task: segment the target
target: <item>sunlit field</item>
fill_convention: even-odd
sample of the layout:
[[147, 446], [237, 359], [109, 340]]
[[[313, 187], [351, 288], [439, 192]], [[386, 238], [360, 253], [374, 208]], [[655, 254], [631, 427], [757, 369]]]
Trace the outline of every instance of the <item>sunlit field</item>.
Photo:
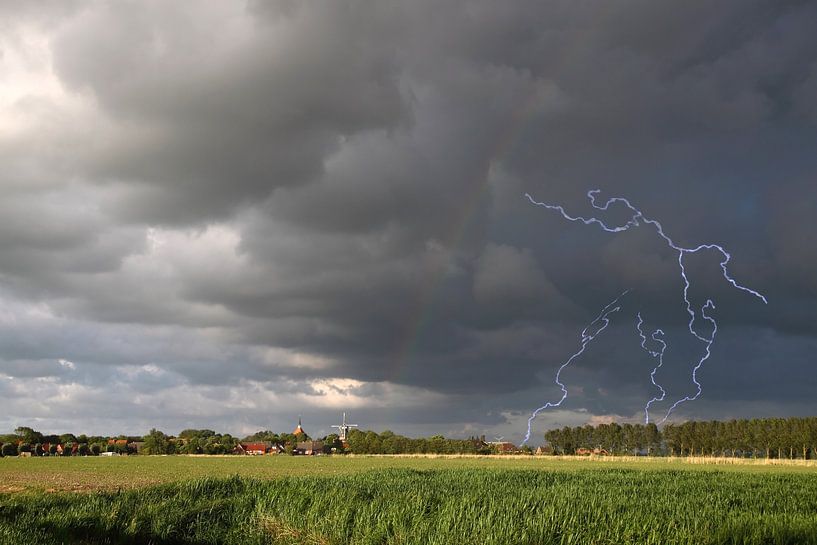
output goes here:
[[129, 489], [196, 478], [237, 476], [268, 479], [307, 475], [314, 476], [354, 474], [365, 471], [388, 469], [523, 469], [566, 472], [607, 469], [611, 467], [652, 471], [670, 469], [682, 469], [687, 471], [790, 472], [817, 475], [817, 461], [805, 461], [695, 458], [631, 457], [435, 456], [329, 456], [307, 457], [277, 456], [249, 457], [227, 456], [131, 456], [127, 457], [82, 457], [0, 458], [0, 492], [41, 491], [88, 491]]
[[245, 544], [261, 543], [540, 544], [596, 543], [715, 544], [817, 543], [817, 468], [813, 464], [691, 463], [683, 459], [510, 457], [176, 457], [0, 459], [0, 544], [52, 538], [64, 543]]

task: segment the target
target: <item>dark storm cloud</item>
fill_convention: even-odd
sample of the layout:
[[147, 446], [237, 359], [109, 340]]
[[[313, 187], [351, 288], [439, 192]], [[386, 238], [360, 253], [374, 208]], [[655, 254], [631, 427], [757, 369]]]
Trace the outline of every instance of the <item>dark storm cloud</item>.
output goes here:
[[377, 42], [378, 27], [369, 32], [364, 10], [350, 10], [340, 4], [325, 4], [320, 10], [304, 6], [282, 20], [254, 20], [216, 2], [208, 7], [150, 3], [121, 6], [108, 5], [84, 12], [58, 34], [54, 42], [55, 66], [62, 81], [74, 89], [90, 91], [109, 115], [122, 121], [126, 133], [101, 146], [98, 156], [88, 165], [89, 175], [105, 180], [121, 180], [135, 184], [118, 210], [124, 217], [169, 223], [207, 221], [231, 211], [232, 207], [265, 197], [276, 187], [306, 182], [320, 175], [325, 157], [338, 148], [338, 139], [366, 130], [394, 128], [409, 112], [400, 88], [394, 49]]
[[[316, 380], [362, 380], [353, 393], [333, 392], [375, 422], [434, 422], [443, 431], [516, 424], [526, 411], [553, 396], [552, 373], [578, 347], [580, 330], [619, 292], [631, 288], [611, 330], [566, 375], [578, 389], [561, 421], [596, 415], [636, 415], [655, 391], [648, 379], [653, 363], [638, 345], [633, 316], [640, 308], [650, 328], [663, 327], [672, 343], [664, 378], [678, 396], [690, 394], [689, 373], [703, 347], [688, 339], [677, 258], [648, 227], [612, 236], [529, 204], [522, 193], [589, 214], [585, 191], [600, 187], [603, 196], [627, 196], [680, 244], [723, 243], [732, 253], [735, 279], [769, 296], [768, 306], [723, 281], [715, 252], [688, 258], [696, 307], [713, 297], [721, 330], [705, 372], [716, 398], [688, 410], [753, 414], [752, 404], [782, 413], [802, 410], [810, 381], [817, 292], [817, 198], [813, 144], [817, 139], [817, 9], [811, 2], [625, 3], [458, 2], [316, 2], [184, 3], [38, 4], [10, 21], [1, 4], [7, 100], [0, 154], [8, 168], [0, 176], [0, 280], [9, 312], [0, 350], [6, 376], [35, 377], [55, 371], [54, 380], [94, 388], [127, 366], [155, 365], [121, 380], [180, 388], [199, 400], [214, 388], [269, 383], [287, 396], [317, 396], [333, 411], [347, 403], [315, 389]], [[220, 422], [259, 422], [237, 403], [215, 417]], [[787, 372], [771, 377], [765, 364], [783, 353]], [[411, 394], [384, 386], [407, 387], [432, 407], [410, 407]], [[612, 222], [627, 221], [622, 209], [613, 208], [604, 216]], [[75, 370], [53, 367], [60, 357], [78, 363]], [[168, 408], [167, 423], [190, 421]], [[385, 421], [383, 399], [397, 403]]]

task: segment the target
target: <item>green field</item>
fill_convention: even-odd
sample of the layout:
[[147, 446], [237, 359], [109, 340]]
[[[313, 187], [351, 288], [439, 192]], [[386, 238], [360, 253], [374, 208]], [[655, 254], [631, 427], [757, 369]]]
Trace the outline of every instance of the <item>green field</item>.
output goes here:
[[525, 457], [490, 458], [280, 457], [253, 458], [207, 458], [167, 457], [0, 459], [0, 481], [7, 492], [0, 494], [0, 544], [50, 539], [52, 543], [76, 543], [233, 544], [290, 543], [501, 544], [596, 543], [715, 544], [817, 543], [817, 470], [814, 466], [689, 464], [679, 460], [571, 460]]

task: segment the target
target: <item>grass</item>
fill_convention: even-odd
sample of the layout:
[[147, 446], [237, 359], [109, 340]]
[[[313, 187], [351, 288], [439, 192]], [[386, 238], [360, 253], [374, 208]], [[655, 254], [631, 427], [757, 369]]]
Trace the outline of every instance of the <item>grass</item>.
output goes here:
[[485, 457], [424, 457], [396, 456], [295, 457], [285, 456], [246, 457], [132, 456], [128, 457], [82, 457], [0, 458], [0, 493], [30, 490], [51, 491], [89, 491], [129, 489], [189, 479], [237, 475], [262, 479], [274, 479], [293, 476], [333, 476], [388, 469], [466, 469], [470, 468], [499, 469], [507, 468], [558, 471], [598, 470], [612, 466], [650, 471], [680, 468], [692, 471], [783, 472], [817, 473], [815, 461], [781, 464], [768, 464], [763, 461], [745, 461], [736, 465], [735, 460], [668, 458], [605, 458], [501, 456]]
[[[360, 544], [623, 544], [817, 544], [817, 468], [804, 466], [688, 464], [680, 460], [564, 460], [552, 458], [499, 458], [277, 457], [249, 458], [136, 457], [115, 459], [0, 459], [0, 483], [8, 477], [31, 479], [23, 492], [0, 494], [0, 544], [45, 539], [52, 543], [255, 544], [267, 543]], [[60, 474], [69, 486], [48, 494]], [[70, 492], [79, 482], [88, 493]], [[135, 488], [118, 489], [124, 482]]]

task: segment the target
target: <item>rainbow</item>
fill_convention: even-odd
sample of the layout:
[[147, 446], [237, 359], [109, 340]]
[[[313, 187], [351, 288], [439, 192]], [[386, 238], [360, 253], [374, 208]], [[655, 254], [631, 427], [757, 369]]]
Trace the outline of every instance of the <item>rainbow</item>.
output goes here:
[[[540, 108], [547, 95], [534, 91], [512, 111], [502, 131], [488, 154], [480, 175], [471, 188], [460, 202], [461, 206], [452, 215], [452, 220], [441, 241], [444, 248], [456, 248], [474, 220], [477, 210], [489, 191], [492, 167], [499, 163], [514, 146], [528, 121]], [[422, 287], [414, 305], [407, 317], [397, 342], [395, 351], [387, 363], [388, 369], [385, 380], [392, 382], [399, 382], [402, 373], [408, 365], [419, 341], [433, 316], [438, 292], [443, 283], [445, 272], [445, 267], [436, 267], [428, 271], [428, 280]]]

